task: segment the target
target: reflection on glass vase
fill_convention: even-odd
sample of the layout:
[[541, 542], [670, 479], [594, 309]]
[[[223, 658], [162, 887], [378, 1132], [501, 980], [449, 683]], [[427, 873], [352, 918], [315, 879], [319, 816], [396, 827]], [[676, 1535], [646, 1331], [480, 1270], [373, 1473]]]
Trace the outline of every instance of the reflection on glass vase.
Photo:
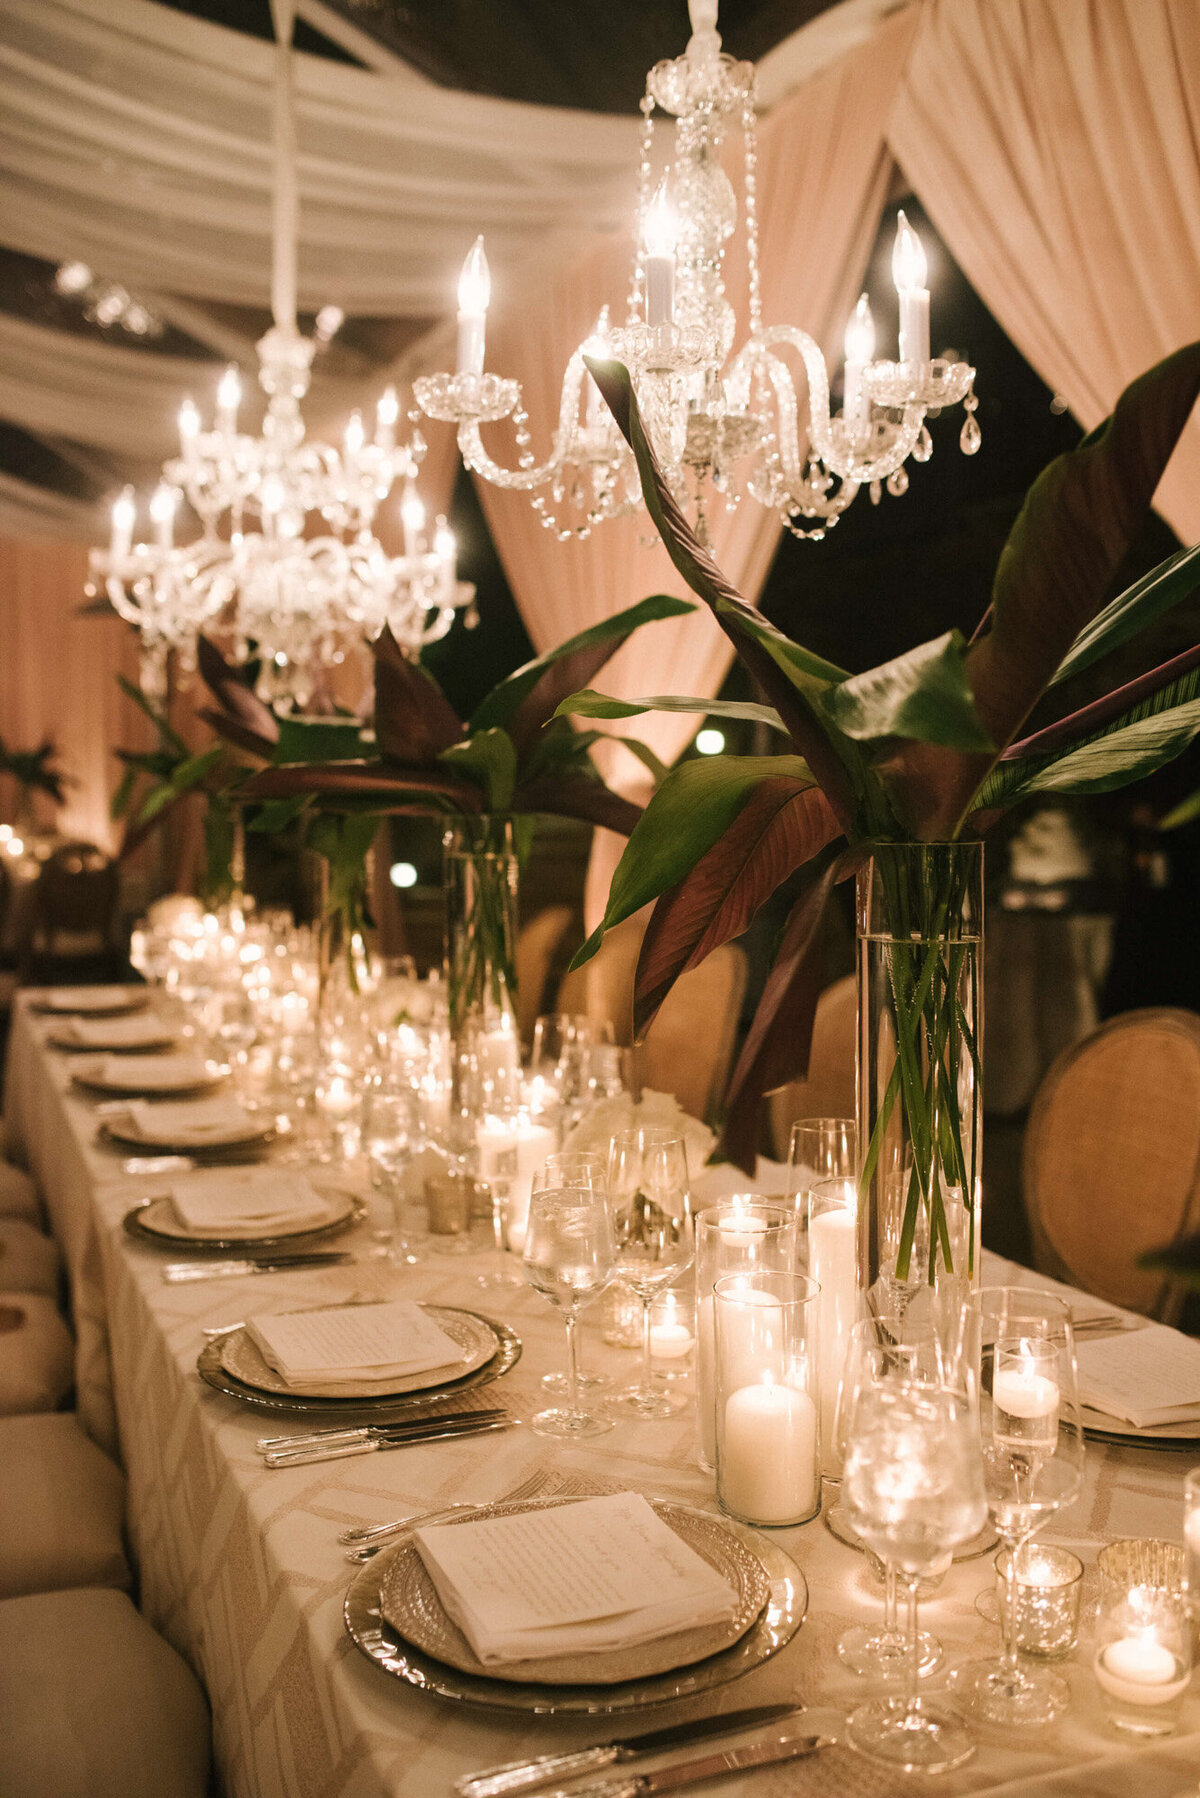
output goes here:
[[979, 1282], [982, 1116], [981, 1060], [983, 1015], [983, 846], [977, 840], [934, 844], [876, 844], [873, 859], [858, 876], [858, 1134], [860, 1158], [858, 1224], [859, 1280], [876, 1310], [905, 1312], [925, 1288]]
[[515, 998], [515, 950], [517, 926], [518, 866], [511, 818], [487, 815], [456, 820], [448, 825], [443, 836], [445, 912], [445, 959], [451, 1034], [457, 1044], [471, 1030], [508, 1034], [516, 1047]]

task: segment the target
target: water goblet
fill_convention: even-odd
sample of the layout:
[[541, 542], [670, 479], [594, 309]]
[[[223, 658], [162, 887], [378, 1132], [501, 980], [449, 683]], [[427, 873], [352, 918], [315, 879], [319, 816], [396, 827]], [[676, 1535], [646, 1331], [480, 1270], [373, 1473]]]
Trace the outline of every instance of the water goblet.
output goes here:
[[1063, 1301], [1026, 1288], [986, 1288], [977, 1299], [980, 1334], [979, 1422], [988, 1508], [1008, 1557], [1001, 1618], [1002, 1656], [998, 1662], [973, 1663], [956, 1676], [956, 1687], [974, 1714], [999, 1725], [1042, 1725], [1060, 1714], [1070, 1698], [1067, 1683], [1047, 1668], [1019, 1664], [1017, 1638], [1017, 1568], [1019, 1551], [1050, 1518], [1076, 1498], [1083, 1484], [1084, 1448], [1077, 1390], [1076, 1358], [1070, 1310]]
[[402, 1265], [416, 1265], [423, 1257], [406, 1229], [405, 1175], [422, 1144], [416, 1095], [410, 1091], [391, 1093], [372, 1088], [367, 1097], [363, 1135], [370, 1185], [370, 1233], [378, 1246], [369, 1253]]
[[530, 1422], [535, 1435], [581, 1441], [605, 1433], [613, 1427], [610, 1419], [593, 1416], [579, 1408], [577, 1373], [577, 1324], [579, 1311], [601, 1295], [613, 1278], [615, 1248], [612, 1221], [605, 1189], [583, 1183], [546, 1188], [531, 1194], [522, 1263], [527, 1281], [562, 1312], [567, 1336], [567, 1393], [565, 1406], [554, 1406], [536, 1414]]
[[682, 1408], [685, 1398], [655, 1385], [651, 1362], [651, 1305], [656, 1295], [680, 1276], [693, 1262], [693, 1240], [686, 1149], [683, 1139], [666, 1128], [645, 1126], [617, 1133], [611, 1143], [608, 1173], [609, 1191], [616, 1241], [616, 1276], [635, 1292], [642, 1304], [642, 1360], [639, 1380], [609, 1402], [616, 1413], [641, 1419], [662, 1419]]
[[975, 1750], [962, 1719], [953, 1709], [922, 1696], [919, 1685], [918, 1587], [922, 1579], [943, 1572], [955, 1549], [978, 1532], [987, 1516], [975, 1408], [963, 1384], [926, 1382], [908, 1378], [901, 1367], [859, 1387], [852, 1406], [841, 1498], [853, 1527], [867, 1546], [897, 1569], [906, 1597], [907, 1684], [903, 1695], [873, 1699], [853, 1710], [847, 1722], [847, 1742], [859, 1752], [910, 1771], [945, 1772], [963, 1764]]
[[[595, 1151], [562, 1151], [548, 1156], [542, 1167], [534, 1174], [531, 1196], [543, 1191], [579, 1187], [607, 1194], [607, 1158]], [[586, 1373], [583, 1368], [581, 1343], [576, 1339], [576, 1384], [578, 1389], [595, 1391], [608, 1388], [612, 1383], [607, 1375]], [[550, 1373], [542, 1376], [541, 1383], [547, 1391], [562, 1395], [568, 1391], [568, 1377], [562, 1373]]]

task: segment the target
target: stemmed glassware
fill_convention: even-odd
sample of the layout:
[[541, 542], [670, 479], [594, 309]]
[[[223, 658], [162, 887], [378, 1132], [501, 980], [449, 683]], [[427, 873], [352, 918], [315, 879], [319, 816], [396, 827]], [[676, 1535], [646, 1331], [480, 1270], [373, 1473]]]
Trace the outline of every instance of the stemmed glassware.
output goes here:
[[945, 1772], [964, 1763], [975, 1747], [958, 1713], [921, 1695], [919, 1633], [917, 1623], [918, 1589], [921, 1579], [944, 1572], [954, 1549], [977, 1533], [987, 1516], [975, 1406], [965, 1384], [947, 1367], [931, 1378], [916, 1377], [903, 1356], [892, 1365], [877, 1363], [872, 1377], [859, 1383], [850, 1415], [841, 1500], [858, 1535], [885, 1563], [894, 1565], [906, 1595], [907, 1687], [903, 1695], [873, 1699], [858, 1707], [847, 1720], [847, 1742], [858, 1751], [910, 1771]]
[[683, 1138], [664, 1128], [644, 1126], [615, 1134], [610, 1147], [608, 1181], [616, 1241], [616, 1275], [642, 1303], [642, 1361], [639, 1381], [610, 1400], [610, 1407], [620, 1414], [642, 1419], [666, 1418], [682, 1407], [685, 1399], [654, 1386], [651, 1364], [651, 1305], [656, 1295], [680, 1276], [692, 1263], [694, 1251], [686, 1150]]
[[417, 1095], [414, 1091], [388, 1092], [373, 1088], [367, 1097], [363, 1135], [371, 1193], [368, 1203], [371, 1216], [370, 1232], [378, 1247], [370, 1253], [388, 1257], [398, 1264], [414, 1265], [423, 1258], [406, 1230], [404, 1178], [410, 1163], [423, 1146]]
[[588, 1096], [592, 1054], [595, 1048], [614, 1041], [611, 1021], [564, 1013], [543, 1015], [536, 1020], [528, 1072], [532, 1081], [540, 1081], [553, 1105], [561, 1110], [564, 1124], [568, 1128]]
[[590, 1415], [579, 1407], [576, 1334], [579, 1310], [599, 1297], [613, 1279], [615, 1244], [607, 1193], [603, 1185], [595, 1185], [586, 1171], [573, 1180], [566, 1170], [557, 1170], [556, 1180], [532, 1192], [523, 1253], [524, 1274], [529, 1283], [562, 1311], [567, 1335], [567, 1394], [565, 1406], [555, 1406], [536, 1414], [530, 1422], [535, 1434], [578, 1441], [602, 1434], [613, 1428], [611, 1420]]
[[[563, 1186], [585, 1186], [607, 1194], [607, 1157], [595, 1151], [561, 1151], [547, 1157], [546, 1162], [533, 1176], [532, 1195]], [[600, 1390], [612, 1385], [608, 1375], [586, 1373], [583, 1367], [581, 1343], [576, 1339], [576, 1385], [579, 1390]], [[562, 1373], [553, 1372], [542, 1376], [542, 1386], [554, 1394], [565, 1394], [568, 1389], [568, 1376]]]
[[1069, 1307], [1060, 1300], [1029, 1289], [1006, 1287], [983, 1290], [977, 1301], [981, 1337], [979, 1419], [988, 1507], [1008, 1556], [1002, 1622], [1002, 1656], [999, 1662], [971, 1664], [958, 1675], [957, 1687], [976, 1714], [1000, 1725], [1038, 1725], [1052, 1720], [1070, 1700], [1066, 1682], [1048, 1670], [1018, 1663], [1016, 1619], [1018, 1551], [1048, 1519], [1074, 1500], [1083, 1485], [1084, 1447], [1078, 1398], [1075, 1347]]
[[822, 1117], [800, 1119], [792, 1124], [790, 1132], [785, 1197], [795, 1206], [799, 1228], [806, 1228], [808, 1208], [807, 1199], [813, 1185], [824, 1180], [856, 1178], [856, 1122], [851, 1118]]

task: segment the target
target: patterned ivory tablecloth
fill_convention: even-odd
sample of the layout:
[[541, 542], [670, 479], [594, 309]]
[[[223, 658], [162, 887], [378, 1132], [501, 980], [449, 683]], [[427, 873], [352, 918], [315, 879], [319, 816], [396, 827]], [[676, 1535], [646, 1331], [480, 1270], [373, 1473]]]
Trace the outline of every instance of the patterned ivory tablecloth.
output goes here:
[[[129, 1478], [129, 1524], [144, 1612], [196, 1667], [211, 1697], [217, 1758], [228, 1798], [440, 1798], [462, 1772], [522, 1755], [684, 1719], [682, 1704], [620, 1724], [570, 1724], [460, 1709], [412, 1690], [367, 1663], [344, 1633], [341, 1611], [350, 1573], [335, 1539], [340, 1529], [462, 1500], [500, 1497], [538, 1467], [567, 1468], [712, 1509], [713, 1481], [696, 1467], [691, 1413], [665, 1423], [624, 1423], [590, 1446], [559, 1450], [526, 1429], [279, 1471], [267, 1471], [253, 1448], [257, 1435], [281, 1431], [199, 1381], [200, 1326], [377, 1289], [475, 1308], [514, 1326], [526, 1346], [521, 1362], [492, 1392], [523, 1418], [544, 1402], [540, 1374], [562, 1365], [562, 1328], [544, 1300], [523, 1286], [480, 1288], [475, 1255], [433, 1256], [404, 1274], [365, 1259], [353, 1267], [179, 1286], [163, 1284], [161, 1255], [124, 1235], [121, 1218], [152, 1182], [126, 1174], [120, 1157], [96, 1141], [96, 1107], [70, 1088], [69, 1059], [44, 1046], [45, 1023], [20, 1002], [15, 1015], [7, 1076], [6, 1116], [43, 1188], [67, 1260], [78, 1343], [79, 1410], [86, 1428], [107, 1447], [116, 1441]], [[976, 1758], [935, 1785], [944, 1793], [1172, 1798], [1200, 1776], [1200, 1690], [1189, 1692], [1179, 1735], [1162, 1746], [1127, 1746], [1103, 1722], [1085, 1641], [1063, 1668], [1074, 1695], [1067, 1713], [1046, 1730], [980, 1732]], [[820, 1521], [772, 1534], [803, 1569], [811, 1599], [800, 1633], [778, 1657], [708, 1700], [691, 1700], [691, 1715], [781, 1699], [804, 1700], [813, 1728], [831, 1729], [867, 1689], [837, 1662], [834, 1643], [850, 1622], [877, 1618], [881, 1597], [863, 1558], [840, 1544]], [[1085, 1494], [1045, 1537], [1076, 1549], [1089, 1568], [1102, 1541], [1127, 1534], [1179, 1537], [1185, 1456], [1089, 1445]], [[758, 1771], [706, 1787], [718, 1798], [888, 1798], [911, 1782], [835, 1748], [815, 1762]], [[987, 1558], [958, 1564], [922, 1610], [923, 1624], [943, 1640], [950, 1665], [995, 1651], [996, 1634], [973, 1607], [992, 1574]], [[624, 1382], [633, 1375], [634, 1355], [604, 1346], [594, 1321], [584, 1320], [586, 1365]]]

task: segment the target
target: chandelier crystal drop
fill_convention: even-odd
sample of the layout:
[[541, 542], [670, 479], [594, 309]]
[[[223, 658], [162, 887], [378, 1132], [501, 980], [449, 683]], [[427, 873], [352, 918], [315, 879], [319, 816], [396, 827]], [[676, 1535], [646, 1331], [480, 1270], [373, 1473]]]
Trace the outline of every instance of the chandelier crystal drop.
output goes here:
[[[693, 33], [684, 55], [651, 68], [643, 100], [637, 235], [624, 325], [611, 326], [606, 313], [567, 364], [550, 455], [536, 461], [519, 382], [484, 371], [484, 344], [489, 282], [481, 238], [470, 253], [460, 286], [458, 371], [425, 376], [414, 383], [416, 401], [428, 417], [455, 423], [465, 465], [496, 486], [527, 492], [544, 525], [562, 539], [587, 536], [598, 523], [637, 510], [642, 502], [636, 464], [585, 367], [584, 354], [616, 357], [629, 368], [644, 422], [671, 487], [706, 539], [713, 500], [733, 511], [747, 496], [772, 512], [797, 536], [821, 539], [865, 485], [875, 499], [907, 489], [906, 459], [927, 460], [933, 449], [925, 417], [961, 401], [967, 414], [959, 444], [970, 455], [980, 447], [973, 367], [930, 356], [925, 258], [917, 235], [900, 212], [893, 272], [901, 308], [897, 359], [875, 360], [875, 329], [864, 293], [846, 329], [843, 410], [831, 416], [829, 376], [820, 346], [798, 326], [764, 324], [760, 279], [755, 70], [721, 52], [716, 0], [688, 0]], [[722, 163], [722, 148], [731, 127], [742, 131], [742, 205], [748, 275], [748, 336], [734, 355], [737, 321], [722, 280], [725, 252], [739, 222], [738, 197]], [[512, 419], [517, 449], [516, 469], [497, 464], [482, 443], [482, 425]], [[655, 111], [674, 118], [673, 157], [667, 177], [653, 187]], [[803, 367], [805, 403], [798, 398], [794, 359]]]
[[[398, 444], [399, 399], [391, 386], [380, 396], [370, 434], [359, 412], [352, 413], [340, 448], [307, 439], [300, 407], [308, 390], [314, 355], [342, 321], [335, 308], [322, 309], [314, 339], [303, 337], [296, 324], [296, 204], [291, 66], [292, 0], [274, 0], [280, 73], [276, 85], [272, 308], [274, 323], [256, 346], [266, 407], [258, 433], [238, 427], [243, 394], [237, 368], [227, 368], [217, 387], [215, 415], [207, 427], [190, 397], [179, 411], [180, 454], [167, 462], [149, 505], [151, 540], [134, 542], [137, 500], [128, 486], [113, 505], [110, 545], [90, 553], [92, 584], [141, 635], [141, 686], [159, 704], [167, 699], [169, 658], [174, 650], [185, 677], [194, 667], [198, 634], [209, 631], [228, 642], [239, 661], [252, 653], [260, 660], [259, 692], [273, 706], [303, 710], [321, 698], [322, 676], [354, 647], [388, 626], [410, 654], [447, 633], [458, 610], [473, 605], [474, 587], [457, 580], [455, 541], [443, 517], [430, 524], [414, 483], [427, 447], [419, 431]], [[390, 556], [373, 533], [378, 507], [402, 481], [403, 554]], [[200, 523], [200, 535], [176, 543], [176, 518], [183, 499]]]

